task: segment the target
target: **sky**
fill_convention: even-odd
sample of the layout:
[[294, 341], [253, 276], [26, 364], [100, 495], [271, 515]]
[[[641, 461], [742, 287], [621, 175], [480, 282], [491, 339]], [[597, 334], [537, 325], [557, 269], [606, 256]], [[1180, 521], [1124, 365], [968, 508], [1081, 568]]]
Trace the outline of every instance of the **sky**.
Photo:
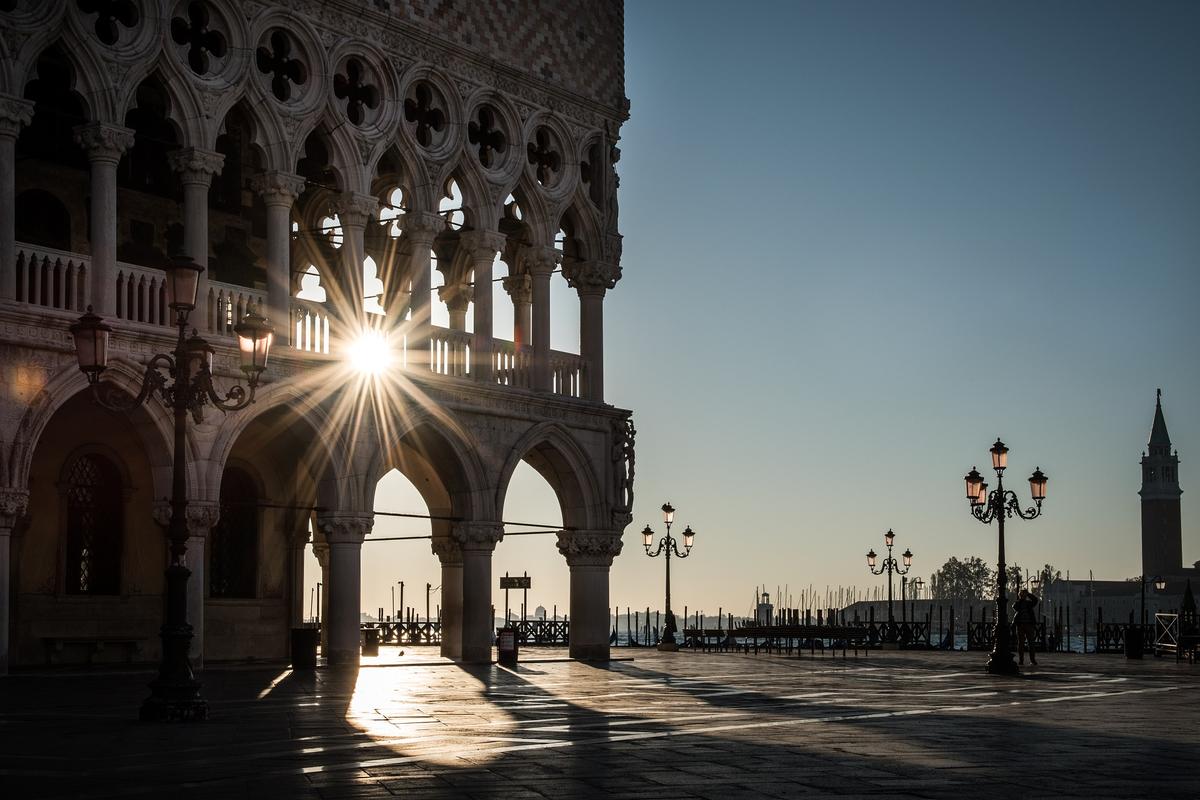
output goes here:
[[[659, 506], [669, 499], [698, 536], [690, 558], [672, 562], [673, 608], [746, 612], [756, 587], [878, 586], [863, 558], [889, 527], [915, 555], [913, 572], [926, 578], [950, 556], [996, 558], [996, 532], [969, 517], [961, 479], [999, 435], [1010, 445], [1011, 486], [1028, 499], [1024, 477], [1038, 465], [1051, 477], [1044, 517], [1007, 528], [1009, 561], [1032, 568], [1048, 562], [1079, 577], [1127, 578], [1140, 572], [1139, 466], [1160, 386], [1169, 429], [1181, 456], [1185, 563], [1200, 559], [1200, 449], [1200, 46], [1200, 5], [1184, 3], [785, 2], [638, 2], [626, 4], [626, 88], [632, 116], [622, 131], [620, 171], [624, 277], [605, 301], [607, 401], [633, 410], [638, 432], [635, 518], [612, 570], [613, 605], [662, 607], [663, 561], [643, 555], [639, 532], [647, 522], [662, 534]], [[411, 587], [441, 583], [427, 542], [367, 543], [364, 552], [363, 609], [386, 607], [393, 580]], [[493, 573], [532, 574], [531, 604], [566, 610], [569, 573], [550, 536], [525, 536], [498, 545]], [[554, 493], [527, 467], [517, 474], [504, 519], [560, 523]], [[377, 510], [423, 511], [416, 493], [398, 476], [380, 484]], [[379, 519], [375, 535], [419, 534], [424, 523]], [[569, 308], [555, 317], [559, 343], [577, 318]]]

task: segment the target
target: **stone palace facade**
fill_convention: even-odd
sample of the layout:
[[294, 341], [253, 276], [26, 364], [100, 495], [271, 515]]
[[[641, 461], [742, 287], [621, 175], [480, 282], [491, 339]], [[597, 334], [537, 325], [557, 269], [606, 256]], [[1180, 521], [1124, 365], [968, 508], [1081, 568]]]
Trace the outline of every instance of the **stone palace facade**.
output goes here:
[[[232, 326], [249, 310], [260, 310], [276, 327], [275, 346], [255, 403], [239, 413], [209, 413], [188, 428], [189, 620], [195, 631], [192, 659], [287, 658], [289, 629], [302, 621], [304, 548], [312, 546], [323, 570], [325, 648], [331, 662], [358, 662], [362, 543], [372, 532], [375, 483], [398, 468], [424, 496], [431, 517], [432, 549], [442, 563], [443, 654], [471, 662], [491, 658], [492, 552], [501, 539], [506, 484], [519, 461], [529, 462], [555, 489], [564, 517], [557, 545], [570, 567], [571, 655], [608, 658], [608, 574], [632, 507], [633, 431], [629, 412], [604, 403], [603, 300], [621, 276], [615, 143], [628, 113], [623, 81], [623, 8], [618, 0], [284, 0], [0, 0], [0, 670], [53, 662], [158, 659], [167, 548], [162, 526], [171, 478], [171, 411], [153, 398], [129, 415], [98, 407], [76, 360], [68, 328], [90, 305], [114, 330], [105, 384], [136, 396], [148, 357], [175, 344], [161, 270], [170, 255], [184, 253], [206, 267], [192, 324], [216, 350], [214, 373], [219, 386], [239, 379]], [[564, 281], [576, 292], [580, 325], [577, 353], [550, 349], [551, 282]], [[384, 342], [391, 361], [352, 370], [347, 356], [361, 341]], [[511, 339], [493, 330], [494, 297], [513, 306]]]

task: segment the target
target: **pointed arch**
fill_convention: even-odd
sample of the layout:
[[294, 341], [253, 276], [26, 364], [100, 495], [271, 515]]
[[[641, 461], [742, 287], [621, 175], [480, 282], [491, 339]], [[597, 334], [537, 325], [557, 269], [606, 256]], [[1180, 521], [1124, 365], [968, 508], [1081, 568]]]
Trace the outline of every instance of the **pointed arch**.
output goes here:
[[544, 422], [533, 425], [513, 446], [500, 474], [494, 501], [497, 509], [502, 511], [511, 478], [519, 462], [526, 461], [549, 483], [559, 500], [564, 527], [575, 529], [603, 528], [603, 493], [587, 455], [565, 427], [555, 422]]

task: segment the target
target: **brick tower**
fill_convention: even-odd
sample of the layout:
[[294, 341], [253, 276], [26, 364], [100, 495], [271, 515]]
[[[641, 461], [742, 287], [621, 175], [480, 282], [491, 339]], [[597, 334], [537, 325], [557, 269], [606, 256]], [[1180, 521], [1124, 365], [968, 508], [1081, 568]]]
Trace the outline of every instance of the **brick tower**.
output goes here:
[[1178, 455], [1172, 451], [1161, 403], [1161, 390], [1158, 389], [1156, 407], [1147, 453], [1142, 456], [1142, 485], [1140, 493], [1142, 508], [1142, 573], [1147, 576], [1179, 575], [1182, 569], [1181, 490], [1178, 478]]

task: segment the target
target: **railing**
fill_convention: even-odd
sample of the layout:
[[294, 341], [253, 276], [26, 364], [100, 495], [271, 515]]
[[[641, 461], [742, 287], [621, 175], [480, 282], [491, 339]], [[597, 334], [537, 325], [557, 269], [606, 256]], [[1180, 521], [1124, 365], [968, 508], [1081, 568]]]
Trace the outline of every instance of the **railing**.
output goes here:
[[235, 327], [245, 315], [252, 312], [261, 314], [266, 300], [265, 293], [245, 287], [210, 280], [208, 284], [207, 327], [208, 332], [220, 335], [233, 336]]
[[453, 377], [467, 377], [470, 373], [471, 342], [474, 336], [468, 332], [432, 326], [430, 336], [431, 360], [430, 365], [433, 372]]
[[564, 646], [569, 644], [569, 620], [530, 619], [525, 621], [517, 620], [512, 620], [507, 624], [515, 629], [517, 640], [520, 645], [555, 645]]
[[322, 354], [330, 354], [330, 334], [331, 320], [324, 304], [303, 300], [293, 299], [291, 308], [289, 329], [292, 335], [291, 345], [294, 350]]
[[87, 306], [90, 296], [89, 284], [90, 260], [85, 256], [33, 245], [17, 243], [14, 296], [19, 301], [38, 306], [77, 311], [83, 311]]
[[577, 398], [583, 396], [582, 386], [584, 370], [582, 356], [558, 351], [550, 351], [550, 368], [552, 379], [552, 389], [555, 394]]
[[115, 283], [116, 318], [123, 320], [158, 325], [167, 325], [171, 323], [166, 293], [165, 274], [161, 269], [144, 267], [118, 262]]
[[441, 620], [411, 620], [409, 621], [377, 621], [364, 622], [361, 626], [362, 630], [374, 629], [379, 631], [381, 644], [435, 645], [441, 643]]
[[532, 355], [527, 347], [523, 347], [518, 351], [515, 343], [505, 340], [493, 340], [493, 364], [496, 381], [499, 385], [528, 389], [532, 384]]

